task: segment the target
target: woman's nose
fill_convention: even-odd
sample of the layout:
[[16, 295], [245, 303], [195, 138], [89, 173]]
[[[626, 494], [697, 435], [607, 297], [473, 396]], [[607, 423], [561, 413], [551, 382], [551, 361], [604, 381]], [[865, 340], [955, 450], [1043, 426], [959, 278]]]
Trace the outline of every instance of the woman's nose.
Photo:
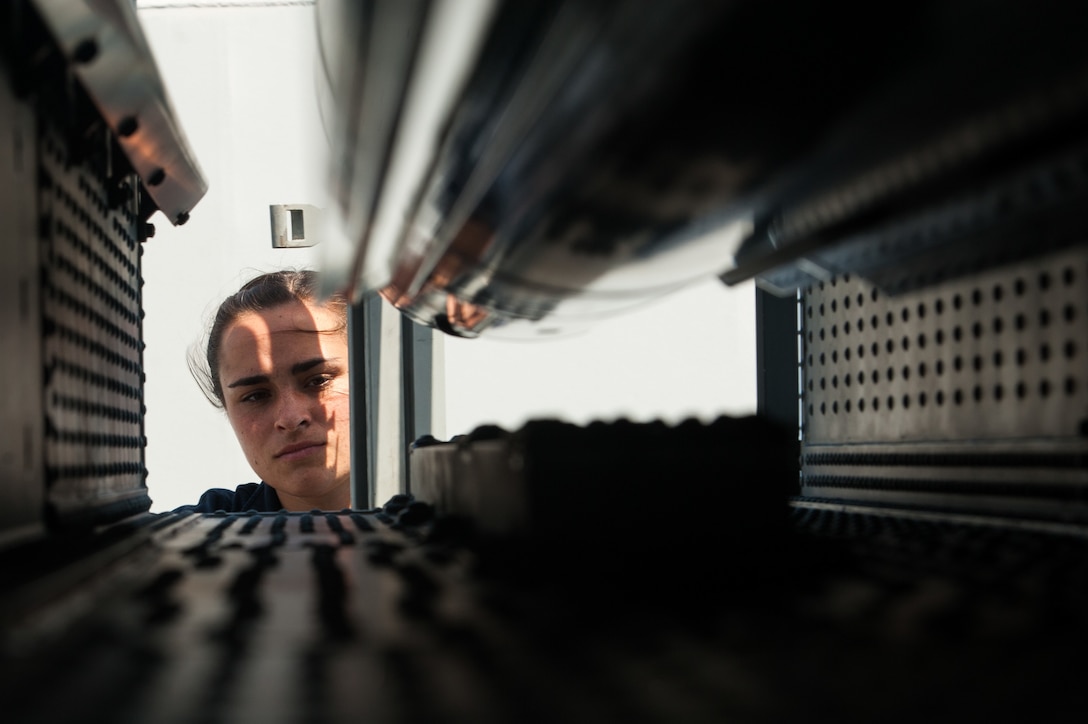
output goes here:
[[312, 412], [310, 408], [310, 402], [306, 396], [295, 391], [288, 391], [280, 395], [275, 423], [278, 428], [289, 431], [301, 426], [307, 425], [312, 422]]

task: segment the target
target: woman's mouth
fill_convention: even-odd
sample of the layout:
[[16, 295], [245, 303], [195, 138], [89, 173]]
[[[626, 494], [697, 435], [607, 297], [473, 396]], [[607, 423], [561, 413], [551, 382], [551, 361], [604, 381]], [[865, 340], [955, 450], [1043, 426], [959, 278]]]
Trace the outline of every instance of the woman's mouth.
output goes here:
[[325, 442], [304, 442], [286, 446], [279, 451], [274, 456], [275, 459], [285, 461], [292, 461], [302, 459], [315, 454], [322, 452], [325, 446]]

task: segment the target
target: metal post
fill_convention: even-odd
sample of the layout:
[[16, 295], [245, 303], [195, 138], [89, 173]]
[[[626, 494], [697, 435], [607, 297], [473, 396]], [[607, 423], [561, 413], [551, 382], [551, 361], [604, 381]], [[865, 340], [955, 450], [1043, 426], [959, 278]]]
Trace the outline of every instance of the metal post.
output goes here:
[[351, 450], [352, 464], [351, 499], [353, 508], [371, 508], [375, 506], [375, 492], [377, 413], [378, 365], [380, 345], [381, 301], [376, 293], [369, 293], [349, 310], [349, 367], [352, 371], [351, 406], [352, 431]]
[[798, 336], [798, 302], [796, 296], [781, 298], [757, 287], [756, 292], [757, 377], [757, 410], [759, 414], [787, 427], [797, 428], [799, 424], [799, 398], [800, 394]]
[[411, 492], [409, 456], [409, 445], [419, 437], [432, 431], [432, 416], [433, 332], [403, 316], [401, 331], [402, 355], [402, 390], [403, 460], [405, 491]]

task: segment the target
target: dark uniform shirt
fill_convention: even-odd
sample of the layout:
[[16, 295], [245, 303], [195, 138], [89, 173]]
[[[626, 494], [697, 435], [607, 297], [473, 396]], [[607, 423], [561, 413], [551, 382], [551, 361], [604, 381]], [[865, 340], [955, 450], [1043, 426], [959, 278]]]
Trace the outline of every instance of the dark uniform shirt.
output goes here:
[[274, 512], [283, 509], [275, 489], [265, 483], [248, 483], [240, 485], [233, 491], [217, 488], [207, 490], [195, 505], [188, 505], [177, 508], [175, 512], [213, 513], [219, 510], [227, 512], [244, 512], [250, 510], [261, 512]]

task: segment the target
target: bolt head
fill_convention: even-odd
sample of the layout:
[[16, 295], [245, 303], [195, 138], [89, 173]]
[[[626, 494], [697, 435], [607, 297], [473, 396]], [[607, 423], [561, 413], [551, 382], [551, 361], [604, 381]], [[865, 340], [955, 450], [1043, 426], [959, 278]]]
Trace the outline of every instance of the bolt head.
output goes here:
[[138, 130], [139, 124], [137, 118], [134, 116], [127, 116], [119, 121], [117, 128], [117, 132], [121, 137], [126, 138], [132, 136]]
[[89, 37], [79, 42], [73, 52], [73, 59], [76, 63], [85, 64], [92, 62], [98, 56], [99, 50], [98, 44], [95, 38]]

